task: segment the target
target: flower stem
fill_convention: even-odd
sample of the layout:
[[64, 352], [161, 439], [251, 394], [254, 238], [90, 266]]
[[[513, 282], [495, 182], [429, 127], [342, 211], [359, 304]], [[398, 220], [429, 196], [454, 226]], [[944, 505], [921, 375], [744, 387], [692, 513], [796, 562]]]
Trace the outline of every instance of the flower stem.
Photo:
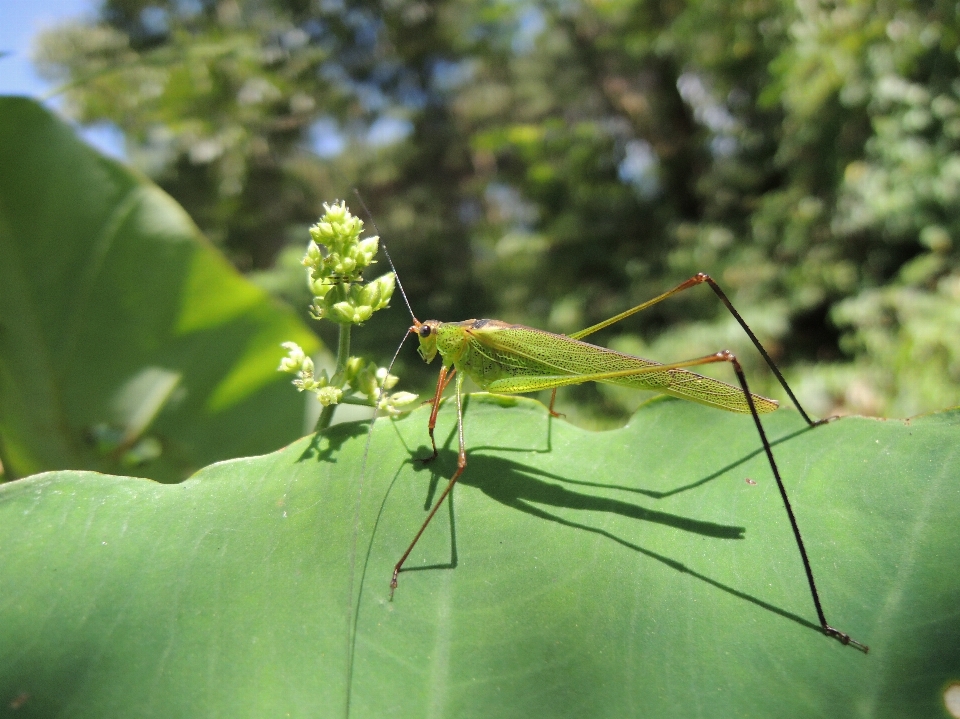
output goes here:
[[[350, 343], [351, 323], [339, 323], [338, 353], [335, 370], [330, 382], [331, 385], [339, 386], [343, 384], [346, 367], [350, 352]], [[323, 408], [313, 431], [318, 432], [330, 427], [331, 422], [337, 405], [331, 404]]]

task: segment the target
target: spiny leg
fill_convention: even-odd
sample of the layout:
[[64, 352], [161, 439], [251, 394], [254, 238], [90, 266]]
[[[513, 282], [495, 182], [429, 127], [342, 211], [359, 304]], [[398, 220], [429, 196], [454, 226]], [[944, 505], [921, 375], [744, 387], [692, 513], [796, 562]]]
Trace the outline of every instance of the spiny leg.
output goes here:
[[434, 397], [432, 401], [432, 408], [428, 426], [428, 430], [432, 446], [432, 455], [426, 458], [416, 460], [425, 464], [433, 460], [438, 456], [438, 452], [434, 438], [436, 422], [442, 395], [450, 381], [456, 372], [456, 368], [449, 368], [445, 366], [441, 366]]
[[[816, 587], [811, 565], [791, 506], [769, 442], [767, 438], [741, 366], [735, 355], [726, 350], [712, 357], [702, 358], [701, 363], [727, 361], [732, 364], [746, 399], [776, 481], [800, 552], [811, 593], [823, 632], [845, 644], [851, 644], [865, 652], [868, 648], [827, 623]], [[737, 321], [760, 353], [808, 425], [812, 427], [827, 422], [830, 418], [813, 421], [805, 411], [780, 371], [758, 339], [717, 283], [707, 273], [698, 274], [659, 296], [584, 330], [569, 336], [575, 339], [580, 339], [642, 310], [652, 306], [677, 293], [706, 282]], [[555, 388], [550, 405], [551, 415], [556, 394]], [[681, 366], [694, 366], [686, 363]]]
[[[799, 412], [810, 427], [815, 426], [829, 422], [832, 418], [826, 418], [815, 421], [810, 418], [801, 405], [778, 368], [758, 339], [719, 286], [710, 276], [703, 273], [700, 273], [692, 279], [698, 283], [707, 282], [711, 288], [741, 326], [765, 360]], [[739, 369], [739, 364], [734, 357], [735, 369]], [[741, 380], [741, 384], [745, 385], [745, 380]], [[755, 420], [759, 421], [754, 411]], [[737, 374], [742, 377], [742, 371]]]
[[722, 361], [731, 363], [747, 402], [771, 469], [777, 484], [802, 560], [811, 594], [822, 630], [828, 636], [834, 637], [844, 645], [849, 644], [866, 653], [870, 648], [828, 624], [821, 604], [812, 569], [798, 525], [768, 439], [758, 413], [744, 373], [739, 362], [733, 353], [726, 350], [690, 363], [682, 363], [687, 366]]
[[441, 396], [453, 378], [456, 373], [456, 367], [452, 367], [448, 369], [447, 375], [442, 383], [442, 387], [440, 391]]
[[455, 389], [456, 394], [458, 433], [459, 448], [457, 469], [431, 510], [410, 544], [395, 566], [390, 586], [391, 590], [390, 597], [392, 600], [393, 592], [397, 586], [398, 575], [403, 565], [426, 528], [466, 467], [466, 459], [463, 426], [462, 401], [461, 401], [463, 374], [458, 374]]
[[768, 440], [759, 417], [754, 396], [750, 393], [744, 373], [734, 354], [726, 350], [699, 358], [673, 363], [620, 370], [565, 376], [551, 376], [498, 380], [491, 384], [492, 390], [506, 392], [524, 392], [582, 383], [588, 381], [602, 381], [653, 374], [669, 374], [670, 370], [687, 368], [718, 362], [731, 362], [746, 400], [747, 407], [754, 420], [791, 524], [804, 567], [822, 631], [845, 644], [851, 644], [865, 653], [869, 648], [827, 624], [815, 583], [812, 570], [799, 529]]
[[822, 629], [826, 635], [836, 638], [844, 645], [851, 644], [865, 653], [868, 652], [868, 647], [852, 638], [847, 634], [836, 629], [827, 623], [816, 586], [812, 569], [800, 532], [798, 524], [792, 508], [769, 442], [758, 414], [743, 371], [739, 362], [733, 353], [725, 351], [726, 359], [731, 363], [746, 397], [753, 418], [771, 469], [778, 486], [779, 491], [790, 522], [803, 563], [811, 593]]

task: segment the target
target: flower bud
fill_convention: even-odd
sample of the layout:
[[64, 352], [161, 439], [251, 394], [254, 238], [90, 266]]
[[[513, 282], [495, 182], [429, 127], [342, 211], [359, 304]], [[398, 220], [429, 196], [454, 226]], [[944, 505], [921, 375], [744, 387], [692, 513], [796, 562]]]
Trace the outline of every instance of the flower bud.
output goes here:
[[298, 375], [298, 378], [293, 380], [292, 383], [300, 392], [307, 391], [313, 391], [319, 386], [312, 376], [306, 375]]
[[363, 368], [364, 362], [362, 358], [358, 357], [351, 357], [346, 361], [345, 372], [345, 381], [349, 384], [353, 386], [356, 378]]
[[[317, 319], [329, 319], [342, 325], [359, 324], [369, 319], [375, 311], [388, 306], [396, 284], [394, 273], [387, 273], [365, 284], [362, 278], [363, 271], [372, 263], [380, 246], [379, 237], [359, 238], [365, 224], [350, 213], [343, 201], [324, 206], [325, 214], [310, 230], [311, 239], [301, 263], [307, 268], [307, 284], [314, 297], [309, 311]], [[315, 377], [316, 369], [312, 359], [293, 343], [287, 343], [288, 356], [281, 361], [280, 370], [297, 374], [293, 383], [300, 391], [313, 391], [322, 405], [329, 406], [342, 402], [345, 396], [366, 397], [370, 404], [379, 404], [385, 412], [395, 415], [417, 400], [417, 395], [405, 392], [387, 396], [387, 391], [397, 384], [397, 377], [358, 357], [348, 357], [332, 381], [323, 370]], [[341, 326], [341, 348], [347, 347], [343, 339], [348, 328]]]
[[388, 374], [386, 368], [379, 368], [376, 372], [377, 384], [385, 389], [391, 389], [398, 381], [398, 377], [394, 375]]
[[360, 241], [357, 246], [357, 250], [362, 259], [362, 263], [365, 267], [371, 263], [379, 248], [379, 237], [375, 236]]
[[352, 383], [352, 387], [357, 391], [367, 396], [371, 402], [375, 401], [378, 391], [375, 377], [376, 367], [374, 363], [370, 362], [361, 368], [357, 373]]
[[339, 323], [347, 324], [355, 322], [355, 314], [354, 307], [348, 302], [339, 302], [330, 307], [330, 317], [335, 321]]
[[329, 316], [329, 311], [325, 306], [317, 302], [315, 302], [309, 306], [308, 310], [310, 314], [314, 319], [321, 320]]
[[418, 399], [418, 395], [407, 392], [399, 392], [382, 399], [379, 404], [378, 409], [386, 414], [390, 416], [395, 416], [403, 412], [412, 409], [411, 405]]
[[334, 237], [334, 228], [330, 222], [322, 221], [310, 228], [310, 233], [317, 241], [322, 243]]
[[382, 292], [382, 286], [378, 280], [369, 283], [358, 290], [356, 299], [358, 303], [377, 308], [380, 304]]
[[360, 219], [348, 213], [344, 223], [344, 227], [345, 233], [357, 236], [362, 231], [363, 223]]
[[340, 202], [336, 202], [331, 205], [324, 203], [325, 217], [329, 222], [342, 222], [348, 214], [344, 200]]
[[282, 359], [277, 371], [294, 373], [300, 371], [306, 358], [304, 351], [296, 342], [285, 342], [280, 345], [288, 350], [288, 356]]
[[304, 266], [311, 267], [316, 267], [323, 259], [321, 250], [315, 241], [311, 240], [308, 245], [306, 253], [304, 257], [301, 261]]
[[388, 307], [394, 291], [396, 282], [394, 272], [389, 272], [373, 281], [379, 286], [380, 300], [372, 306], [375, 311]]
[[317, 391], [317, 398], [324, 407], [337, 404], [341, 401], [343, 393], [341, 389], [331, 386], [327, 386]]
[[334, 285], [319, 278], [317, 279], [310, 278], [308, 281], [309, 288], [315, 299], [323, 299]]

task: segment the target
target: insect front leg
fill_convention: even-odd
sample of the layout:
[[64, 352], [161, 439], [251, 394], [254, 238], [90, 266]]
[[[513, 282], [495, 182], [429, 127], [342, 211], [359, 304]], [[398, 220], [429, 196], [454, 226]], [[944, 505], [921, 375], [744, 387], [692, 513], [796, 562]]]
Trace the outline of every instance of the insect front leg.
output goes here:
[[[391, 601], [398, 582], [398, 575], [403, 565], [426, 528], [464, 470], [467, 464], [466, 459], [463, 426], [462, 399], [461, 401], [463, 377], [462, 374], [456, 377], [456, 395], [459, 449], [457, 466], [456, 470], [412, 541], [395, 566], [390, 584], [391, 590], [390, 595]], [[439, 388], [443, 383], [444, 371], [441, 371], [441, 379], [438, 383]]]
[[439, 455], [435, 441], [435, 428], [441, 399], [444, 391], [456, 372], [456, 368], [449, 368], [442, 365], [439, 375], [434, 397], [433, 396], [431, 414], [429, 419], [428, 430], [432, 447], [432, 456], [417, 460], [425, 464], [434, 460]]

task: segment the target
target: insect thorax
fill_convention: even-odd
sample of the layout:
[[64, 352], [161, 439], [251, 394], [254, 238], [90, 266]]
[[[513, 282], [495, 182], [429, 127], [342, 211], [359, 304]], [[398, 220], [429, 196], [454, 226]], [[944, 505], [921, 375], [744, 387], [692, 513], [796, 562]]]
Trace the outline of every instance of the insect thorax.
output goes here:
[[436, 343], [437, 349], [443, 358], [445, 364], [458, 364], [469, 338], [465, 330], [465, 325], [469, 325], [472, 321], [468, 322], [448, 323], [440, 323], [436, 329]]
[[490, 384], [496, 380], [526, 376], [557, 374], [558, 369], [517, 353], [499, 349], [487, 338], [492, 334], [519, 328], [497, 320], [470, 320], [457, 323], [445, 323], [438, 335], [438, 346], [446, 362], [454, 364], [458, 370], [469, 376], [483, 389], [487, 389]]

